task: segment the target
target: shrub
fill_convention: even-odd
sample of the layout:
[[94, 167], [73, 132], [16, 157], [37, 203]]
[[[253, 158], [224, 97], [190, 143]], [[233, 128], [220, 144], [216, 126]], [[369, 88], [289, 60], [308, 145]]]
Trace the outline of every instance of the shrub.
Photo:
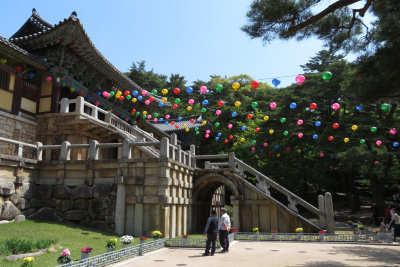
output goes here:
[[116, 249], [116, 245], [118, 240], [115, 238], [113, 239], [111, 239], [107, 242], [106, 247], [111, 249], [114, 250]]
[[156, 230], [152, 232], [152, 237], [155, 238], [161, 238], [162, 237], [162, 233], [160, 231]]
[[295, 231], [297, 233], [303, 233], [303, 228], [299, 227], [300, 228], [296, 228]]
[[13, 254], [19, 254], [37, 251], [38, 250], [47, 248], [51, 246], [52, 245], [57, 243], [57, 240], [51, 239], [40, 239], [35, 241], [30, 239], [28, 240], [21, 239], [17, 238], [12, 238], [10, 239], [6, 239], [2, 242], [0, 244], [0, 253], [3, 253], [10, 252]]

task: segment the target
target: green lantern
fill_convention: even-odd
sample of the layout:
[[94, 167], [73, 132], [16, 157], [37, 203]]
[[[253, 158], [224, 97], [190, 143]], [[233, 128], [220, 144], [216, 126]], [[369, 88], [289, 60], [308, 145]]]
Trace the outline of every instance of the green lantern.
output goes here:
[[254, 146], [256, 144], [256, 140], [252, 140], [253, 141], [251, 142]]
[[385, 103], [381, 105], [381, 109], [384, 111], [388, 111], [390, 109], [390, 105], [386, 103]]
[[127, 95], [126, 98], [128, 100], [132, 99], [131, 98], [131, 95]]
[[375, 127], [371, 127], [370, 130], [371, 132], [375, 133], [377, 131], [377, 127], [373, 126]]
[[288, 131], [284, 131], [283, 134], [285, 136], [286, 136], [290, 133]]
[[199, 135], [200, 132], [198, 131], [196, 131], [196, 135]]
[[116, 94], [112, 91], [108, 94], [110, 94], [110, 97], [112, 97]]
[[196, 126], [195, 131], [198, 132], [199, 130], [198, 126], [197, 128]]
[[310, 152], [309, 150], [308, 155], [311, 156], [312, 154], [311, 150]]
[[67, 83], [66, 82], [62, 82], [61, 85], [62, 87], [66, 87], [67, 85]]
[[178, 98], [176, 98], [175, 101], [176, 104], [178, 104], [182, 101]]
[[219, 127], [220, 125], [219, 121], [218, 123], [217, 121], [215, 124], [216, 127]]
[[366, 141], [363, 139], [361, 139], [360, 142], [360, 144], [365, 144]]
[[156, 89], [154, 89], [150, 92], [154, 95], [156, 95], [158, 93]]
[[158, 113], [157, 113], [155, 113], [153, 114], [156, 119], [159, 115]]
[[202, 113], [206, 112], [206, 108], [202, 108], [201, 111]]
[[322, 75], [322, 79], [326, 81], [329, 81], [332, 77], [332, 73], [328, 71], [324, 72]]
[[141, 115], [140, 114], [140, 112], [138, 111], [134, 114], [137, 116]]
[[224, 87], [220, 84], [217, 84], [216, 89], [216, 91], [221, 92], [223, 88]]
[[281, 123], [285, 123], [286, 122], [286, 118], [281, 118], [280, 121]]
[[258, 103], [256, 102], [252, 102], [252, 104], [251, 104], [254, 109], [256, 109], [258, 107]]
[[145, 115], [141, 116], [144, 118], [142, 119], [147, 119], [147, 116]]

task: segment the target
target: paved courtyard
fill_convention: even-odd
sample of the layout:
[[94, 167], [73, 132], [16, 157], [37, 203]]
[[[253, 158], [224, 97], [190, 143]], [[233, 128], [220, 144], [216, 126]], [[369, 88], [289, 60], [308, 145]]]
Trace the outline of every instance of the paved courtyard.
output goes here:
[[121, 266], [125, 267], [142, 266], [156, 267], [159, 266], [205, 266], [209, 267], [216, 266], [266, 266], [270, 267], [275, 266], [300, 266], [317, 267], [321, 266], [325, 267], [342, 266], [400, 266], [400, 246], [366, 245], [342, 244], [322, 243], [278, 242], [265, 242], [235, 241], [230, 249], [230, 253], [226, 254], [216, 253], [213, 257], [209, 256], [205, 257], [201, 256], [204, 251], [200, 249], [165, 248], [139, 258], [134, 258], [125, 262], [114, 265], [114, 267]]

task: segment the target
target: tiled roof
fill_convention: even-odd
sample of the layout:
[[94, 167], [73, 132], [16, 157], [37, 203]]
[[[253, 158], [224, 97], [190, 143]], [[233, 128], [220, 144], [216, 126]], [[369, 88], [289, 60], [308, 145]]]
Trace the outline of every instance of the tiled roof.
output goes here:
[[[12, 38], [9, 41], [27, 48], [34, 45], [36, 46], [40, 45], [45, 46], [63, 41], [69, 40], [69, 38], [73, 38], [68, 45], [68, 46], [100, 72], [102, 73], [111, 80], [119, 87], [124, 90], [132, 90], [132, 87], [142, 91], [143, 89], [115, 67], [98, 51], [88, 36], [78, 18], [76, 12], [72, 12], [69, 18], [52, 26], [37, 15], [34, 19], [39, 21], [38, 17], [42, 20], [43, 30], [29, 35]], [[148, 96], [153, 96], [156, 102], [161, 102], [161, 97], [156, 95], [152, 95], [149, 91]], [[71, 34], [79, 31], [79, 36], [75, 38]], [[163, 103], [168, 107], [171, 103]]]
[[[147, 120], [146, 122], [157, 128], [159, 130], [165, 132], [170, 132], [183, 131], [186, 129], [182, 126], [186, 123], [186, 128], [193, 129], [197, 127], [200, 128], [205, 126], [201, 123], [203, 122], [201, 114], [200, 116], [194, 116], [182, 118], [179, 122], [178, 119], [171, 119], [155, 122], [152, 120]], [[190, 122], [191, 119], [195, 120], [194, 123]], [[170, 124], [173, 120], [174, 124]], [[178, 128], [176, 128], [176, 125], [178, 125]], [[168, 124], [165, 123], [168, 122]]]
[[49, 66], [44, 57], [39, 56], [31, 53], [10, 42], [7, 38], [0, 36], [0, 52], [4, 49], [7, 54], [9, 53], [14, 54], [16, 57], [21, 56], [25, 58], [23, 59], [30, 60], [30, 64], [41, 69], [47, 69], [48, 67]]

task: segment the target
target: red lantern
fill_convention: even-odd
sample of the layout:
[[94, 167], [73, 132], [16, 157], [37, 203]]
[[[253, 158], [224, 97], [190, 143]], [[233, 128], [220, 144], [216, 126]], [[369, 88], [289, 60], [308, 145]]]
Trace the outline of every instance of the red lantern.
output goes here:
[[193, 123], [196, 121], [194, 119], [190, 119], [190, 122]]
[[260, 132], [260, 128], [255, 128], [256, 133], [257, 132]]
[[125, 121], [128, 122], [129, 120], [129, 118], [125, 118]]
[[175, 95], [178, 95], [180, 93], [180, 89], [178, 88], [174, 88], [174, 90], [173, 90]]
[[257, 89], [260, 83], [257, 81], [253, 81], [252, 80], [251, 85], [254, 89]]
[[230, 142], [226, 139], [223, 141], [226, 143]]
[[233, 135], [230, 135], [229, 138], [231, 140], [234, 138]]
[[130, 94], [130, 92], [128, 91], [126, 91], [124, 92], [125, 96], [131, 95]]
[[333, 136], [329, 136], [328, 139], [329, 141], [333, 141], [334, 139], [334, 137]]
[[219, 102], [218, 100], [218, 104], [221, 108], [224, 104], [224, 102], [220, 100]]
[[131, 113], [136, 113], [136, 109], [132, 109]]
[[334, 123], [333, 126], [334, 130], [335, 129], [339, 128], [339, 124], [338, 123]]
[[178, 129], [179, 127], [179, 125], [175, 125], [175, 128]]
[[170, 122], [172, 126], [173, 125], [176, 123], [173, 121]]
[[272, 152], [270, 151], [269, 150], [268, 155], [272, 155]]
[[153, 102], [154, 101], [154, 97], [149, 97], [150, 102]]
[[311, 103], [310, 106], [311, 109], [314, 110], [317, 108], [317, 104], [315, 103]]
[[286, 147], [286, 151], [290, 151], [291, 150], [290, 147]]
[[253, 115], [252, 114], [248, 114], [247, 117], [248, 119], [252, 119], [253, 117]]
[[100, 103], [97, 101], [94, 103], [96, 106], [99, 106]]
[[124, 96], [120, 96], [119, 99], [119, 100], [123, 101], [124, 100]]
[[18, 65], [15, 67], [16, 72], [17, 71], [21, 71], [22, 69], [22, 67]]
[[79, 91], [78, 96], [83, 96], [83, 94], [84, 93], [80, 92]]
[[173, 106], [174, 109], [177, 109], [178, 107], [177, 103], [176, 105], [175, 103]]

